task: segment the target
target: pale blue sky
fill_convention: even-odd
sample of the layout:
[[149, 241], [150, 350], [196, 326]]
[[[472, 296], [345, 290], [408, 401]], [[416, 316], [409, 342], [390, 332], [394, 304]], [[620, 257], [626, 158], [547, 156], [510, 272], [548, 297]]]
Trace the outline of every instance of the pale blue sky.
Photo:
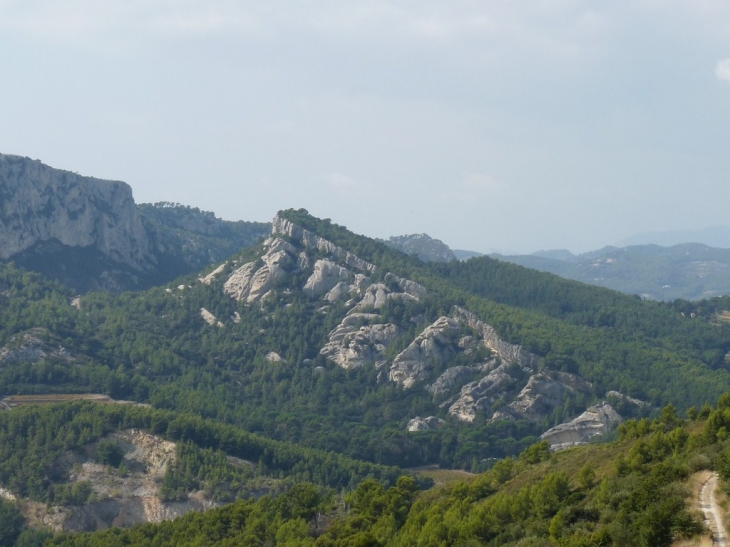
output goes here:
[[83, 174], [126, 181], [133, 187], [136, 201], [176, 201], [210, 210], [227, 219], [269, 220], [279, 208], [300, 207], [374, 237], [424, 231], [456, 248], [529, 252], [545, 247], [583, 251], [614, 243], [635, 232], [693, 228], [730, 223], [730, 3], [726, 0], [547, 1], [284, 1], [0, 0], [0, 152], [24, 155]]

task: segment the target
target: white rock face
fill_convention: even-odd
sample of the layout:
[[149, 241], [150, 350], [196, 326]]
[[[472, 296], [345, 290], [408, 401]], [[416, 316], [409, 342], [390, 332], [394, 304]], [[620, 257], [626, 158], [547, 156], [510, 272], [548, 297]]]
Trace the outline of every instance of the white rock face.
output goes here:
[[617, 391], [608, 391], [605, 396], [608, 398], [615, 398], [622, 401], [627, 402], [636, 406], [640, 407], [644, 407], [651, 406], [650, 404], [644, 401], [630, 397], [621, 393]]
[[476, 315], [462, 308], [456, 307], [454, 313], [455, 317], [464, 321], [468, 326], [476, 331], [483, 339], [486, 346], [507, 363], [516, 363], [523, 368], [535, 369], [541, 361], [540, 357], [525, 350], [521, 346], [508, 343], [501, 339], [496, 332], [494, 328], [478, 319]]
[[[419, 298], [407, 292], [392, 292], [385, 284], [379, 283], [374, 284], [368, 284], [358, 292], [363, 296], [360, 302], [348, 313], [357, 313], [368, 309], [379, 310], [386, 304], [389, 299], [413, 300], [418, 300]], [[415, 295], [420, 293], [413, 287], [421, 287], [417, 283], [407, 280], [401, 280]], [[356, 291], [356, 286], [352, 286], [350, 291]], [[413, 286], [408, 285], [411, 282]]]
[[389, 289], [383, 284], [378, 283], [368, 286], [365, 290], [362, 299], [356, 308], [361, 309], [371, 308], [377, 310], [381, 309], [387, 301], [390, 293]]
[[508, 387], [514, 384], [515, 380], [509, 373], [511, 363], [502, 363], [484, 377], [477, 381], [471, 382], [463, 386], [458, 399], [449, 409], [449, 414], [462, 421], [471, 422], [475, 419], [478, 411], [488, 408], [493, 402], [497, 400]]
[[385, 276], [386, 280], [392, 278], [397, 282], [402, 291], [417, 300], [420, 300], [424, 298], [427, 292], [426, 288], [418, 283], [417, 282], [396, 276], [393, 274], [389, 273]]
[[104, 529], [114, 526], [126, 527], [145, 522], [160, 522], [181, 516], [193, 510], [201, 511], [220, 506], [218, 502], [206, 499], [198, 492], [189, 494], [187, 501], [163, 502], [160, 498], [160, 485], [167, 468], [175, 459], [175, 444], [135, 429], [112, 433], [108, 438], [119, 444], [125, 452], [124, 462], [130, 471], [122, 477], [114, 470], [89, 460], [85, 457], [68, 453], [61, 459], [62, 463], [73, 467], [69, 472], [69, 484], [89, 480], [98, 501], [77, 507], [56, 506], [52, 507], [24, 500], [23, 507], [26, 517], [32, 515], [34, 519], [56, 532], [73, 532]]
[[386, 364], [382, 354], [399, 333], [398, 327], [393, 324], [376, 324], [357, 326], [364, 321], [370, 321], [379, 319], [378, 314], [353, 314], [346, 317], [339, 326], [329, 334], [329, 342], [321, 349], [320, 353], [343, 368], [347, 369], [360, 367], [368, 363], [374, 363], [377, 367]]
[[572, 420], [550, 429], [541, 435], [541, 439], [547, 440], [553, 450], [559, 450], [587, 443], [593, 437], [610, 432], [616, 425], [622, 421], [621, 417], [609, 403], [603, 402], [588, 408], [583, 414]]
[[410, 432], [438, 429], [447, 423], [444, 420], [434, 416], [430, 416], [424, 419], [417, 417], [409, 421], [407, 425], [407, 430]]
[[278, 363], [283, 362], [283, 358], [277, 353], [272, 351], [267, 353], [265, 357], [268, 362], [274, 363]]
[[48, 357], [56, 359], [61, 359], [69, 362], [73, 360], [73, 356], [69, 353], [65, 347], [58, 345], [54, 347], [43, 341], [41, 338], [48, 334], [46, 330], [38, 328], [24, 334], [13, 336], [7, 346], [0, 348], [0, 366], [26, 362], [34, 364]]
[[200, 311], [201, 316], [205, 322], [212, 326], [224, 327], [224, 324], [220, 321], [209, 311], [203, 307]]
[[219, 275], [226, 269], [227, 263], [224, 263], [205, 276], [198, 278], [200, 282], [206, 285], [210, 285], [215, 279]]
[[38, 162], [15, 156], [0, 154], [0, 259], [7, 259], [31, 247], [38, 242], [54, 240], [71, 247], [94, 247], [110, 258], [139, 270], [148, 269], [155, 261], [148, 236], [133, 200], [131, 188], [126, 183], [101, 180], [53, 169]]
[[352, 287], [343, 281], [339, 281], [325, 296], [326, 300], [331, 303], [347, 298], [349, 295]]
[[404, 350], [394, 359], [389, 374], [389, 379], [405, 389], [412, 387], [417, 381], [426, 379], [430, 373], [436, 360], [446, 361], [455, 355], [453, 345], [447, 335], [454, 333], [456, 337], [461, 331], [461, 326], [457, 320], [443, 316], [428, 327]]
[[476, 372], [475, 367], [467, 366], [457, 366], [448, 369], [432, 384], [428, 388], [429, 393], [433, 396], [435, 401], [442, 398], [448, 394], [457, 386], [465, 384], [469, 380], [475, 376]]
[[250, 303], [257, 302], [263, 299], [273, 286], [275, 281], [296, 268], [296, 250], [291, 244], [280, 238], [277, 238], [266, 242], [267, 251], [261, 258], [263, 265], [259, 266], [258, 261], [245, 264], [233, 272], [224, 285], [224, 292], [236, 300]]
[[531, 376], [527, 384], [516, 398], [505, 410], [514, 417], [519, 417], [531, 420], [539, 420], [548, 414], [562, 402], [567, 393], [583, 393], [587, 394], [591, 392], [591, 384], [578, 376], [571, 374], [559, 372], [541, 373]]
[[317, 249], [326, 254], [333, 256], [350, 268], [354, 268], [362, 271], [373, 272], [377, 270], [376, 266], [337, 246], [331, 242], [277, 215], [272, 222], [272, 235], [286, 235], [296, 241], [300, 242], [310, 249]]
[[[318, 297], [330, 292], [333, 289], [348, 280], [350, 276], [349, 270], [329, 260], [316, 260], [313, 272], [304, 286], [303, 291], [310, 296], [314, 297]], [[327, 300], [335, 301], [330, 299], [329, 293]]]

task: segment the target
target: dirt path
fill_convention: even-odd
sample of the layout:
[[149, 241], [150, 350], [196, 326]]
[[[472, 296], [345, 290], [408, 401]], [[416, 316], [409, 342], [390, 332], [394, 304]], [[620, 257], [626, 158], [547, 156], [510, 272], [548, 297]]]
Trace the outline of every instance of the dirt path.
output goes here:
[[700, 505], [705, 517], [706, 524], [711, 530], [713, 541], [713, 546], [730, 547], [728, 540], [728, 535], [724, 525], [722, 517], [717, 505], [715, 494], [718, 482], [718, 475], [714, 472], [704, 483], [700, 491]]

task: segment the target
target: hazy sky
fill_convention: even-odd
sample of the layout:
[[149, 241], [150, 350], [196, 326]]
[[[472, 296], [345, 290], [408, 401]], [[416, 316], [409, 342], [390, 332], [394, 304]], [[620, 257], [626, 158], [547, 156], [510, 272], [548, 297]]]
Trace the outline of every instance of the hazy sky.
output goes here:
[[66, 170], [129, 182], [138, 202], [175, 201], [211, 210], [226, 219], [270, 220], [278, 209], [300, 207], [373, 237], [425, 231], [455, 248], [528, 252], [543, 248], [594, 249], [640, 231], [693, 228], [730, 223], [730, 8], [729, 0], [637, 0], [633, 1], [513, 0], [292, 1], [190, 0], [0, 0], [0, 152], [24, 155]]

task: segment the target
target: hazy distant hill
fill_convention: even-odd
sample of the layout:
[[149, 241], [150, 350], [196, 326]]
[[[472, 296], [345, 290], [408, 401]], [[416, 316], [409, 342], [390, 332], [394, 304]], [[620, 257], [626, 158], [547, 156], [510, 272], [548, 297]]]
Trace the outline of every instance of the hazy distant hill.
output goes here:
[[423, 232], [422, 234], [415, 234], [390, 237], [388, 240], [382, 240], [385, 245], [410, 255], [417, 255], [423, 262], [446, 262], [457, 259], [454, 253], [448, 246], [441, 241], [433, 238]]
[[532, 255], [510, 256], [495, 255], [496, 258], [587, 283], [602, 286], [656, 300], [671, 300], [679, 298], [693, 300], [730, 294], [730, 249], [720, 249], [697, 243], [690, 243], [667, 247], [652, 245], [640, 245], [621, 248], [609, 247], [575, 256], [566, 251], [542, 251]]
[[712, 247], [723, 248], [730, 248], [730, 226], [724, 226], [720, 225], [694, 230], [680, 230], [657, 232], [644, 232], [635, 234], [620, 241], [618, 246], [627, 246], [653, 244], [664, 246], [672, 246], [685, 243], [701, 243]]

